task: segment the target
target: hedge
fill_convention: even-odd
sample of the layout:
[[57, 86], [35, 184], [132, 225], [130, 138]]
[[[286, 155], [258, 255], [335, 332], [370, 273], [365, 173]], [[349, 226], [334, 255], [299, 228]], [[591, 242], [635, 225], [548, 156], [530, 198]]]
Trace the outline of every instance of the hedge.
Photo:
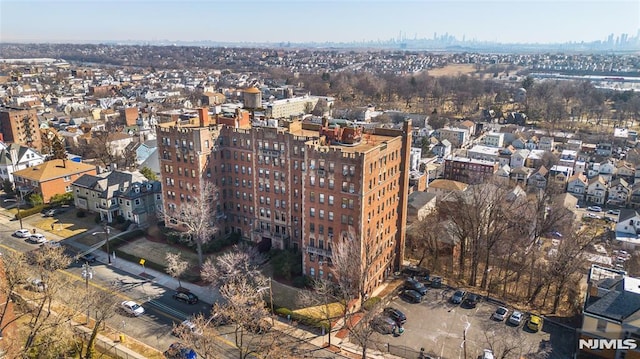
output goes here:
[[370, 310], [377, 304], [383, 300], [379, 297], [371, 297], [365, 301], [363, 305], [364, 309], [368, 311]]
[[45, 209], [46, 205], [38, 205], [36, 206], [31, 208], [25, 209], [20, 209], [18, 214], [17, 212], [14, 218], [19, 219], [23, 219], [27, 217], [41, 212]]

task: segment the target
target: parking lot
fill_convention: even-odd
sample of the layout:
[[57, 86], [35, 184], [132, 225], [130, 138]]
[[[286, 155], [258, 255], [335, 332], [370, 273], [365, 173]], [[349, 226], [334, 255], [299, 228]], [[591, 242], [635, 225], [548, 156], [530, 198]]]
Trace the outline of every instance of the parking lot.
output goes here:
[[[374, 346], [381, 351], [408, 358], [417, 358], [421, 347], [425, 349], [425, 354], [435, 358], [477, 358], [486, 349], [492, 349], [496, 358], [519, 358], [523, 357], [540, 358], [542, 352], [550, 352], [549, 358], [570, 358], [575, 344], [573, 331], [568, 330], [549, 322], [544, 322], [542, 330], [534, 332], [526, 328], [527, 313], [518, 327], [503, 321], [495, 321], [490, 318], [498, 305], [482, 299], [475, 308], [469, 309], [453, 304], [448, 301], [455, 290], [449, 289], [436, 289], [430, 288], [421, 304], [412, 304], [396, 296], [389, 305], [403, 311], [408, 318], [402, 334], [397, 336], [375, 333], [372, 339]], [[508, 306], [510, 315], [513, 309]]]

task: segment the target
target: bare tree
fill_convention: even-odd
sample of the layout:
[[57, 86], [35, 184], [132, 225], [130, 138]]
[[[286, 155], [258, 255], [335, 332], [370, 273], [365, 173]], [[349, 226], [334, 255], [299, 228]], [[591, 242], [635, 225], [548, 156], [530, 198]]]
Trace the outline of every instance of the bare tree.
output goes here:
[[347, 324], [350, 340], [352, 340], [361, 347], [362, 359], [367, 359], [367, 351], [369, 348], [373, 334], [377, 331], [377, 326], [376, 322], [379, 318], [382, 311], [382, 307], [380, 303], [378, 303], [371, 308], [365, 311], [364, 312], [357, 325], [353, 326]]
[[321, 318], [320, 325], [326, 326], [328, 334], [328, 346], [331, 347], [331, 338], [332, 322], [339, 318], [341, 316], [337, 316], [334, 309], [337, 305], [340, 309], [339, 314], [344, 313], [344, 305], [335, 284], [327, 280], [319, 279], [314, 281], [313, 290], [300, 291], [298, 300], [300, 304], [306, 307], [313, 307], [315, 314]]
[[178, 280], [179, 288], [181, 288], [181, 282], [180, 278], [183, 274], [189, 267], [189, 262], [181, 259], [181, 253], [175, 253], [167, 252], [165, 257], [166, 265], [165, 271], [172, 277]]
[[261, 290], [268, 284], [268, 279], [257, 269], [257, 259], [259, 255], [255, 249], [237, 246], [233, 250], [222, 255], [214, 261], [210, 259], [204, 264], [201, 272], [203, 279], [215, 286], [220, 286], [219, 290], [223, 301], [214, 305], [213, 313], [222, 318], [233, 328], [235, 346], [239, 351], [239, 359], [244, 359], [252, 355], [268, 356], [274, 347], [278, 346], [278, 334], [271, 330], [271, 321], [265, 320], [270, 316]]
[[439, 265], [438, 263], [440, 247], [440, 239], [444, 236], [445, 228], [442, 224], [437, 211], [432, 211], [427, 215], [411, 224], [408, 229], [406, 246], [418, 261], [417, 266], [421, 267], [423, 263], [429, 256], [429, 263], [435, 270]]
[[214, 185], [207, 181], [201, 181], [199, 186], [190, 201], [182, 202], [176, 209], [165, 212], [168, 222], [181, 232], [180, 234], [184, 241], [195, 245], [198, 256], [199, 264], [201, 267], [204, 261], [203, 256], [203, 246], [207, 243], [212, 240], [212, 236], [217, 232], [217, 228], [214, 216], [214, 207], [213, 203], [217, 196], [217, 189]]
[[14, 320], [5, 322], [5, 317], [9, 303], [15, 291], [26, 279], [28, 271], [23, 254], [19, 252], [8, 251], [6, 254], [2, 255], [2, 265], [4, 272], [3, 280], [0, 283], [0, 288], [6, 299], [3, 306], [2, 313], [0, 316], [0, 332], [4, 331]]
[[84, 358], [87, 359], [92, 359], [95, 355], [95, 344], [103, 324], [111, 318], [115, 316], [117, 307], [119, 300], [118, 295], [114, 295], [118, 292], [115, 288], [111, 288], [101, 289], [103, 288], [90, 287], [90, 290], [87, 292], [86, 301], [87, 310], [92, 309], [94, 314], [94, 322], [90, 337], [87, 343]]

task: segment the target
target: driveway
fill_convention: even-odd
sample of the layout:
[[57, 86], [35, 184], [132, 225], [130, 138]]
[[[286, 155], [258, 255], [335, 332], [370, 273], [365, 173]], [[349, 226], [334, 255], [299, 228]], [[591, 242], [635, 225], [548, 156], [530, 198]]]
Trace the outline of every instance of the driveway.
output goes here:
[[[505, 358], [518, 358], [543, 351], [551, 351], [549, 358], [568, 358], [573, 352], [575, 343], [573, 333], [546, 321], [541, 331], [532, 333], [525, 325], [526, 319], [518, 326], [509, 325], [504, 321], [495, 321], [490, 318], [498, 305], [482, 300], [474, 309], [467, 309], [449, 302], [453, 289], [430, 289], [421, 304], [408, 303], [397, 297], [393, 299], [390, 305], [403, 311], [408, 319], [404, 327], [404, 333], [396, 337], [389, 335], [374, 334], [373, 339], [375, 347], [382, 351], [409, 358], [416, 358], [421, 348], [425, 348], [425, 353], [437, 358], [475, 358], [482, 354], [483, 349], [492, 349], [498, 358], [506, 352]], [[513, 310], [507, 306], [510, 314]]]

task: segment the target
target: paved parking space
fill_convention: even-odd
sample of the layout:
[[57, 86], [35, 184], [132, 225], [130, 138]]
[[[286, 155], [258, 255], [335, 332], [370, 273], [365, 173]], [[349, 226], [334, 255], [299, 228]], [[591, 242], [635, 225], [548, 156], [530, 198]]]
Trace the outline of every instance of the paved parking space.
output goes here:
[[[382, 351], [393, 352], [392, 348], [406, 348], [418, 352], [422, 347], [429, 356], [444, 358], [476, 358], [486, 348], [492, 348], [497, 357], [516, 358], [546, 350], [552, 354], [548, 358], [566, 358], [570, 356], [573, 346], [573, 334], [546, 322], [541, 331], [533, 332], [526, 328], [526, 316], [519, 326], [513, 326], [504, 321], [499, 322], [491, 319], [492, 314], [498, 306], [483, 300], [473, 310], [449, 303], [449, 299], [453, 291], [446, 289], [430, 289], [421, 304], [409, 303], [399, 298], [395, 298], [390, 305], [403, 311], [408, 318], [403, 335], [398, 336], [374, 334], [375, 347]], [[413, 358], [413, 354], [405, 357]]]

